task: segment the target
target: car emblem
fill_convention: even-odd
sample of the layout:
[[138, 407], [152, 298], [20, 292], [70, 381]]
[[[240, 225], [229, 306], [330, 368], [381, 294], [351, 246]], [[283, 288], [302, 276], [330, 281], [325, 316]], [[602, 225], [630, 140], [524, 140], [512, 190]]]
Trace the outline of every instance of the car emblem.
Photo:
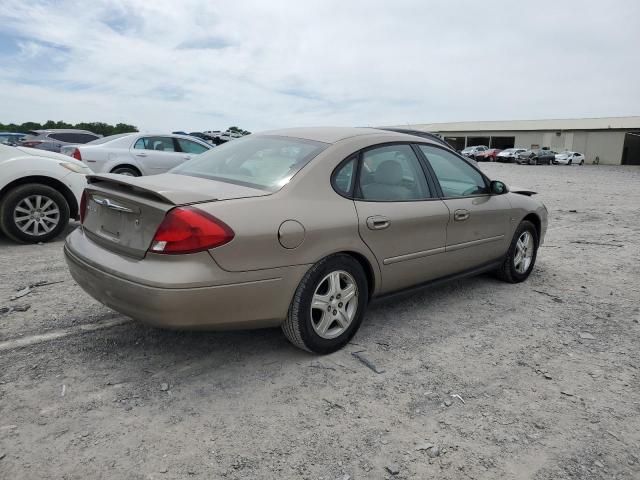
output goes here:
[[100, 205], [113, 210], [121, 212], [129, 213], [133, 213], [133, 210], [117, 203], [108, 198], [101, 198], [93, 197], [94, 202]]

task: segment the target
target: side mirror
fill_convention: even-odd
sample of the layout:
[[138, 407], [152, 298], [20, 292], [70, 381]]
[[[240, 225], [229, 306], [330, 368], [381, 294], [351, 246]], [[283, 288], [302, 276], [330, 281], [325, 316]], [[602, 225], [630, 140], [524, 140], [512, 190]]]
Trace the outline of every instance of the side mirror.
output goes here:
[[507, 187], [504, 183], [500, 181], [492, 180], [490, 183], [490, 190], [491, 194], [498, 195], [504, 194], [508, 192], [508, 188]]

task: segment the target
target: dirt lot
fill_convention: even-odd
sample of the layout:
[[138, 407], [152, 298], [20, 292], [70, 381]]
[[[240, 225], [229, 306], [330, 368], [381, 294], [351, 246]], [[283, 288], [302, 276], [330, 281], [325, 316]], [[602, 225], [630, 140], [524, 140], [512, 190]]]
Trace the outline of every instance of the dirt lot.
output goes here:
[[[130, 321], [91, 300], [69, 277], [63, 259], [62, 240], [46, 245], [16, 246], [0, 238], [0, 307], [30, 306], [29, 310], [0, 313], [0, 479], [292, 478], [315, 479], [439, 478], [456, 479], [532, 478], [539, 479], [640, 478], [640, 169], [620, 167], [559, 167], [482, 164], [491, 177], [536, 189], [550, 210], [550, 229], [531, 278], [522, 285], [507, 285], [485, 275], [372, 305], [362, 328], [347, 349], [325, 357], [315, 357], [291, 347], [278, 330], [215, 333], [163, 332]], [[375, 373], [350, 354], [362, 349], [383, 373]], [[25, 297], [10, 301], [20, 288], [42, 282], [61, 282], [34, 287]]]

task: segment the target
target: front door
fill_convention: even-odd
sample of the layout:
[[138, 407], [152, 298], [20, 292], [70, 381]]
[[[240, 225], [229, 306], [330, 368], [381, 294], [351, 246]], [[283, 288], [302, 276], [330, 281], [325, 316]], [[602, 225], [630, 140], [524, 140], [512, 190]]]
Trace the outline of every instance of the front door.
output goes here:
[[451, 152], [431, 145], [419, 145], [420, 149], [425, 156], [435, 175], [442, 190], [443, 200], [451, 213], [447, 229], [446, 256], [455, 271], [464, 271], [501, 258], [506, 252], [511, 240], [508, 236], [510, 217], [510, 204], [505, 196], [490, 194], [486, 179], [471, 165]]
[[376, 256], [382, 273], [381, 292], [387, 292], [397, 290], [442, 276], [446, 267], [441, 260], [445, 251], [446, 229], [449, 218], [449, 211], [443, 201], [439, 199], [428, 182], [423, 169], [411, 146], [406, 144], [395, 144], [368, 149], [362, 153], [355, 202], [359, 223], [360, 236]]

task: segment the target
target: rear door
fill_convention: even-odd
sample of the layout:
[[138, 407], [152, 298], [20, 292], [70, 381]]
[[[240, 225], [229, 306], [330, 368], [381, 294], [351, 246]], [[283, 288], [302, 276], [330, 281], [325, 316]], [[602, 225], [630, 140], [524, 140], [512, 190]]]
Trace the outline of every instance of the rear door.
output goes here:
[[417, 155], [409, 144], [395, 144], [374, 147], [361, 152], [354, 199], [358, 217], [360, 236], [377, 258], [382, 274], [382, 291], [386, 292], [400, 289], [441, 276], [446, 272], [446, 266], [441, 259], [445, 250], [446, 228], [449, 218], [449, 212], [446, 206], [435, 194], [435, 186], [429, 182]]
[[185, 161], [186, 153], [180, 152], [177, 144], [172, 137], [160, 136], [150, 136], [148, 137], [142, 137], [137, 140], [131, 150], [132, 154], [143, 169], [144, 173], [148, 175], [163, 173], [177, 166]]
[[464, 271], [497, 259], [504, 255], [510, 242], [507, 236], [510, 220], [510, 204], [505, 196], [489, 194], [489, 186], [484, 176], [467, 162], [447, 150], [431, 145], [418, 145], [439, 184], [443, 200], [450, 212], [446, 236], [446, 258], [454, 271]]

